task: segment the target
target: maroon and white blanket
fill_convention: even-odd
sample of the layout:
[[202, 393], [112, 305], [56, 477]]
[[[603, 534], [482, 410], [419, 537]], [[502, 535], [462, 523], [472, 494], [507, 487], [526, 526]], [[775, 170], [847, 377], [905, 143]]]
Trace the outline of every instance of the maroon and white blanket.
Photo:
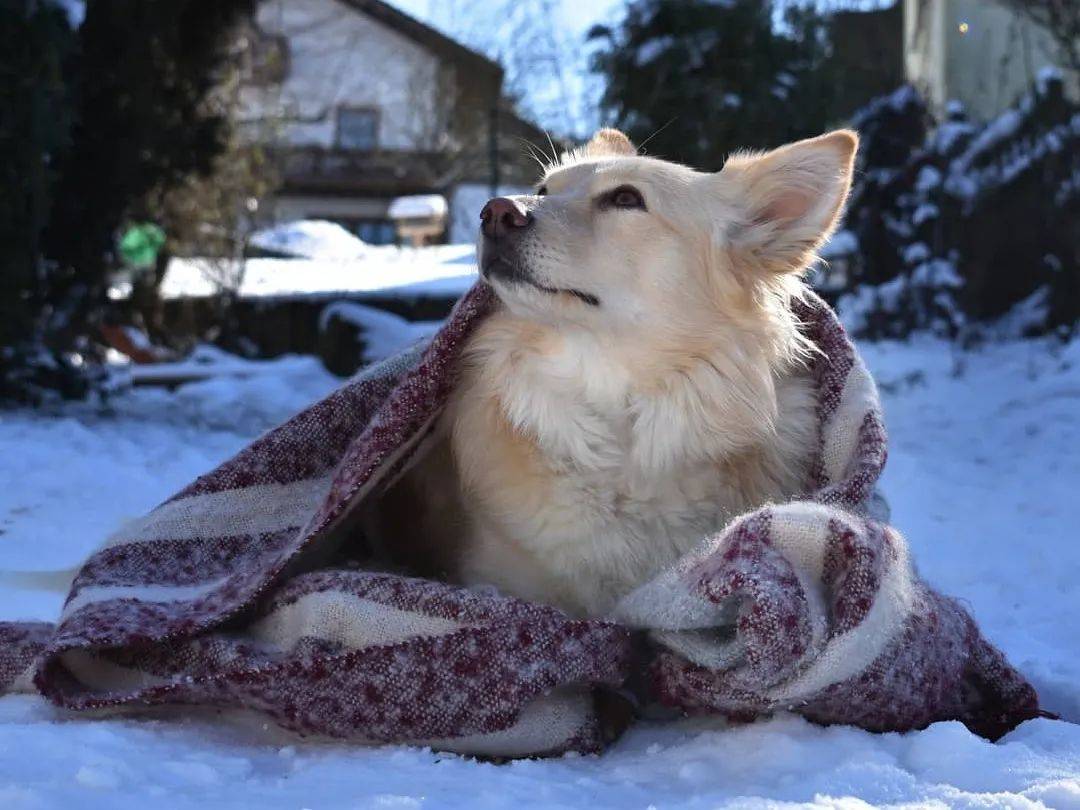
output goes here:
[[429, 343], [372, 367], [111, 537], [78, 573], [58, 624], [0, 624], [0, 691], [34, 688], [54, 703], [72, 709], [177, 704], [254, 709], [299, 732], [365, 742], [418, 744], [481, 755], [518, 756], [600, 749], [607, 737], [610, 697], [644, 666], [652, 699], [687, 712], [712, 712], [741, 720], [784, 709], [823, 723], [848, 723], [878, 731], [914, 729], [938, 720], [957, 719], [993, 739], [1039, 711], [1034, 690], [983, 637], [962, 606], [930, 589], [916, 576], [903, 536], [869, 516], [873, 489], [886, 458], [886, 439], [874, 384], [832, 312], [816, 298], [798, 306], [808, 334], [823, 352], [815, 365], [822, 441], [806, 497], [744, 515], [675, 566], [625, 597], [608, 621], [579, 621], [550, 608], [488, 593], [366, 568], [362, 542], [349, 532], [348, 513], [419, 455], [453, 384], [462, 343], [494, 303], [490, 290], [481, 284], [464, 296], [445, 326]]

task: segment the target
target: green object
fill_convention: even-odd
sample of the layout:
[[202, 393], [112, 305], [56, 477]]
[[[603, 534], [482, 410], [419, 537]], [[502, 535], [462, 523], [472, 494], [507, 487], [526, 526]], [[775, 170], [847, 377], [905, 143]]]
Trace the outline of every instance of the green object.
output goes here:
[[152, 223], [144, 223], [130, 226], [124, 233], [119, 242], [119, 252], [125, 263], [138, 269], [146, 269], [154, 266], [159, 252], [165, 241], [165, 233], [160, 227]]

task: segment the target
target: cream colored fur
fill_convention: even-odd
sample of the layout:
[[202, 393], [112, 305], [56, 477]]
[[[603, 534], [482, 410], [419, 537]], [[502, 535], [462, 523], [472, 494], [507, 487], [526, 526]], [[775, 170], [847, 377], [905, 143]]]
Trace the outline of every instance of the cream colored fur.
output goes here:
[[[516, 596], [551, 603], [579, 615], [604, 616], [617, 598], [670, 564], [739, 513], [801, 492], [817, 439], [814, 395], [804, 365], [814, 349], [801, 334], [788, 304], [803, 291], [799, 276], [835, 225], [849, 188], [856, 138], [842, 131], [759, 155], [738, 155], [716, 175], [637, 155], [625, 135], [606, 129], [546, 173], [546, 196], [517, 198], [535, 219], [513, 254], [530, 283], [491, 277], [501, 305], [469, 342], [461, 380], [441, 423], [443, 446], [404, 476], [371, 523], [373, 531], [411, 537], [410, 563], [427, 558], [439, 572], [469, 584], [488, 583]], [[626, 184], [641, 191], [646, 209], [614, 209], [600, 202], [607, 191]], [[598, 299], [595, 307], [574, 294], [554, 290], [578, 290]]]

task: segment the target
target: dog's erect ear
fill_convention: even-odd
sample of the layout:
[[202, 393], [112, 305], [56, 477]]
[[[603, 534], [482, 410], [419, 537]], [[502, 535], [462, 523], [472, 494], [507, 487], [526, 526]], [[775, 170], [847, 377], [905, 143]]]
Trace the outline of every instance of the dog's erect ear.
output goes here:
[[611, 128], [604, 128], [599, 130], [585, 146], [585, 151], [591, 156], [632, 156], [637, 154], [636, 148], [627, 136], [621, 131]]
[[838, 130], [822, 136], [793, 143], [763, 154], [735, 156], [726, 163], [720, 175], [735, 181], [743, 218], [731, 235], [733, 245], [749, 250], [760, 263], [774, 272], [800, 272], [813, 260], [814, 253], [830, 236], [839, 219], [850, 189], [858, 138], [854, 131]]

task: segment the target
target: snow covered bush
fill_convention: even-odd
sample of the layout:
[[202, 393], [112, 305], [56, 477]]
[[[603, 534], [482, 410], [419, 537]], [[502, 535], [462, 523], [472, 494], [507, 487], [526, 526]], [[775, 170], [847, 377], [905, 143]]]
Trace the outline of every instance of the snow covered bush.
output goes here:
[[948, 337], [975, 337], [1019, 305], [1027, 334], [1073, 328], [1080, 313], [1080, 108], [1065, 97], [1060, 77], [1047, 71], [1028, 95], [985, 126], [970, 121], [959, 103], [950, 104], [944, 120], [931, 130], [928, 109], [913, 88], [905, 87], [866, 106], [851, 122], [863, 135], [860, 169], [841, 241], [855, 248], [825, 250], [826, 259], [845, 261], [843, 284], [826, 284], [823, 291], [835, 298], [845, 322], [858, 335], [895, 338], [923, 329]]

